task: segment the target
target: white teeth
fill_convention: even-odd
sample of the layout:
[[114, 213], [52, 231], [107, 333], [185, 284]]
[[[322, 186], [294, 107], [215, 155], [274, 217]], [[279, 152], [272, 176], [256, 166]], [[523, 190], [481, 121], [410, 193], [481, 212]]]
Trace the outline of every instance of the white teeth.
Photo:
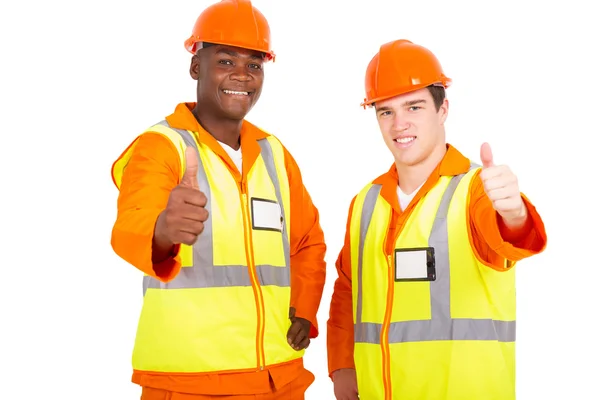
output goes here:
[[396, 142], [404, 144], [409, 143], [416, 139], [416, 137], [405, 137], [401, 138], [395, 139]]
[[223, 90], [223, 92], [227, 94], [238, 95], [249, 95], [249, 92], [245, 92], [229, 90]]

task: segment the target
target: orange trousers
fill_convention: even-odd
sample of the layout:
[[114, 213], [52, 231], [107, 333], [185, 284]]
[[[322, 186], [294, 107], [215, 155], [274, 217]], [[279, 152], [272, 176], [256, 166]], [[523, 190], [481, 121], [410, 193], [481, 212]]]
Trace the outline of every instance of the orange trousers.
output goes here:
[[181, 393], [147, 387], [142, 387], [142, 391], [141, 400], [305, 400], [304, 393], [314, 381], [314, 375], [306, 370], [301, 376], [278, 390], [273, 389], [271, 393], [251, 395], [208, 395]]

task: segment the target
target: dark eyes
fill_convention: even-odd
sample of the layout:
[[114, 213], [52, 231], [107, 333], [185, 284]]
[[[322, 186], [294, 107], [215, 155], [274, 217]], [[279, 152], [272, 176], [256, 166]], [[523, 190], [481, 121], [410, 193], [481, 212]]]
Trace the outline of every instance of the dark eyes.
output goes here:
[[[262, 65], [261, 64], [251, 63], [250, 65], [249, 63], [249, 68], [257, 70], [261, 70], [262, 69]], [[231, 60], [223, 59], [218, 61], [220, 62], [219, 63], [223, 65], [234, 65], [232, 61]]]

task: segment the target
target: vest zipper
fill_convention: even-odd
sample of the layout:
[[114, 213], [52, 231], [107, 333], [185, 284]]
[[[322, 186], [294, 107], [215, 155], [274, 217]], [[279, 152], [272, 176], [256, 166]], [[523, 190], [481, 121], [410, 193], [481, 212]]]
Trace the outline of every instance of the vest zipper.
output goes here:
[[388, 285], [386, 305], [380, 340], [382, 351], [383, 374], [384, 392], [384, 400], [391, 400], [392, 397], [390, 361], [389, 338], [389, 329], [391, 318], [393, 299], [393, 289], [394, 275], [393, 260], [391, 255], [387, 255], [388, 271]]
[[241, 188], [242, 211], [244, 220], [244, 230], [246, 250], [246, 255], [250, 278], [255, 297], [257, 312], [257, 331], [256, 335], [257, 353], [257, 368], [262, 371], [265, 365], [264, 344], [264, 332], [265, 328], [264, 313], [264, 301], [261, 288], [257, 276], [253, 250], [251, 224], [246, 184], [242, 181]]

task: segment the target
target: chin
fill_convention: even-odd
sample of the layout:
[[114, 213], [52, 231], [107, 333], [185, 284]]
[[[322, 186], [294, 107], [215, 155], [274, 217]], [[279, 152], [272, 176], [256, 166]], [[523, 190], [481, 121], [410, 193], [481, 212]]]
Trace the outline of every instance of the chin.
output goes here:
[[396, 161], [401, 164], [408, 166], [413, 166], [418, 164], [423, 161], [424, 157], [419, 153], [415, 152], [401, 152], [400, 154], [396, 153], [395, 155], [394, 153], [395, 159]]
[[221, 112], [226, 118], [234, 120], [243, 120], [252, 109], [256, 102], [256, 98], [242, 99], [223, 99], [220, 103]]
[[223, 114], [228, 118], [234, 120], [240, 120], [244, 119], [251, 109], [252, 108], [240, 107], [232, 107], [224, 109], [223, 110]]

